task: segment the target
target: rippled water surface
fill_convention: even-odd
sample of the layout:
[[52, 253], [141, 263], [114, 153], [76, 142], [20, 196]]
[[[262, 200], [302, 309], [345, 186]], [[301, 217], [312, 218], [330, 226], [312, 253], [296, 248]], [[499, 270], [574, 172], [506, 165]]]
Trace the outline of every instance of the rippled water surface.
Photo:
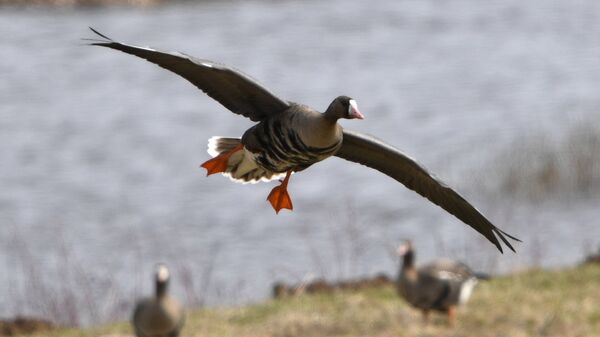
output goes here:
[[[174, 268], [174, 291], [185, 297], [182, 279], [198, 284], [210, 274], [206, 297], [211, 304], [234, 303], [265, 298], [272, 280], [298, 281], [311, 275], [339, 278], [378, 272], [395, 273], [396, 264], [388, 250], [402, 238], [415, 239], [421, 261], [443, 254], [466, 260], [480, 268], [501, 271], [535, 263], [551, 266], [577, 262], [586, 248], [599, 243], [598, 194], [574, 199], [556, 198], [540, 203], [511, 202], [511, 196], [482, 193], [478, 185], [490, 161], [524, 135], [538, 133], [560, 138], [572, 124], [600, 120], [600, 4], [594, 1], [494, 1], [339, 1], [212, 2], [140, 9], [117, 8], [86, 10], [20, 9], [0, 8], [0, 244], [0, 313], [0, 317], [28, 307], [16, 299], [26, 296], [34, 277], [50, 287], [81, 287], [81, 283], [62, 284], [72, 266], [96, 282], [105, 281], [127, 300], [150, 289], [149, 277], [154, 263], [162, 260]], [[93, 37], [89, 25], [117, 40], [169, 50], [176, 50], [241, 68], [283, 98], [323, 109], [340, 93], [355, 97], [366, 120], [341, 122], [346, 127], [376, 135], [407, 152], [453, 186], [457, 187], [499, 226], [523, 239], [517, 253], [500, 255], [473, 230], [384, 175], [334, 157], [292, 177], [290, 188], [296, 210], [275, 215], [265, 199], [274, 183], [239, 185], [219, 176], [206, 177], [198, 165], [208, 158], [205, 142], [213, 135], [239, 136], [252, 122], [233, 114], [178, 77], [140, 59], [111, 50], [85, 46], [80, 38]]]

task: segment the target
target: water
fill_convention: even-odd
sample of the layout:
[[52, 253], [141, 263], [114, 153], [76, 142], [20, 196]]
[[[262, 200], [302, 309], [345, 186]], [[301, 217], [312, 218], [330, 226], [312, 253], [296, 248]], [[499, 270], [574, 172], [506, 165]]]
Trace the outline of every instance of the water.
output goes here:
[[[151, 267], [160, 260], [175, 268], [174, 292], [185, 297], [181, 279], [192, 274], [197, 289], [203, 277], [211, 280], [204, 295], [210, 305], [237, 303], [266, 298], [273, 280], [298, 281], [311, 275], [335, 278], [382, 272], [395, 273], [396, 263], [388, 251], [404, 237], [416, 240], [420, 262], [442, 254], [469, 261], [480, 269], [508, 270], [536, 263], [555, 267], [579, 261], [585, 249], [600, 243], [596, 195], [574, 199], [555, 198], [539, 204], [513, 203], [508, 196], [482, 194], [471, 175], [522, 136], [532, 132], [561, 137], [572, 124], [600, 119], [600, 4], [594, 1], [510, 1], [483, 3], [476, 0], [400, 2], [396, 1], [336, 2], [290, 1], [209, 2], [140, 9], [118, 7], [92, 10], [0, 8], [0, 79], [0, 271], [0, 317], [32, 309], [20, 299], [29, 296], [33, 277], [52, 289], [85, 288], [80, 282], [64, 283], [86, 274], [92, 285], [102, 281], [125, 302], [150, 290]], [[354, 97], [367, 118], [363, 121], [344, 121], [343, 126], [373, 134], [406, 151], [463, 193], [499, 226], [524, 240], [517, 253], [500, 255], [474, 231], [382, 174], [334, 157], [292, 177], [290, 189], [296, 210], [275, 215], [265, 199], [274, 184], [237, 185], [222, 177], [206, 177], [198, 165], [207, 159], [206, 142], [212, 135], [240, 136], [252, 123], [226, 110], [181, 78], [139, 59], [112, 50], [84, 46], [80, 38], [93, 36], [88, 25], [120, 41], [178, 51], [232, 65], [255, 77], [281, 97], [324, 109], [334, 97], [344, 94]], [[77, 265], [78, 275], [64, 275]]]

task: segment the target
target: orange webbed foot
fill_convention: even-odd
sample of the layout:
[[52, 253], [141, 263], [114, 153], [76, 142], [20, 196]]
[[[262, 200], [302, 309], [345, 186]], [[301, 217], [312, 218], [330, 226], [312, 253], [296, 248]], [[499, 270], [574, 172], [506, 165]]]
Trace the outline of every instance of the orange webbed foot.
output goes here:
[[200, 165], [207, 170], [207, 176], [217, 173], [225, 172], [227, 170], [229, 158], [236, 152], [243, 149], [243, 145], [240, 144], [233, 149], [227, 152], [222, 153]]
[[229, 157], [224, 158], [220, 155], [207, 161], [202, 164], [201, 167], [205, 168], [207, 171], [207, 176], [217, 173], [225, 172], [228, 166], [228, 161]]
[[282, 209], [286, 209], [293, 210], [292, 202], [287, 189], [281, 186], [276, 186], [278, 187], [273, 188], [269, 195], [267, 199], [269, 201], [277, 214]]
[[292, 171], [287, 171], [286, 176], [280, 185], [273, 188], [269, 195], [267, 199], [269, 201], [276, 212], [278, 214], [281, 209], [286, 209], [293, 210], [293, 205], [287, 189], [288, 182]]

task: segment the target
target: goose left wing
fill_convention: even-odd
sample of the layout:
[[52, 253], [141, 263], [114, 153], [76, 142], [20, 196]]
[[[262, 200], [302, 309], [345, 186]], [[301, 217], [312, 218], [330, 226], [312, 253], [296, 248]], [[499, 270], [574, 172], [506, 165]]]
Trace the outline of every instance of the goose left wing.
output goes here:
[[410, 158], [392, 146], [381, 141], [371, 136], [348, 130], [343, 130], [343, 144], [335, 156], [373, 168], [393, 178], [445, 210], [476, 230], [496, 246], [500, 252], [504, 252], [499, 239], [514, 252], [515, 250], [506, 237], [516, 241], [521, 241], [506, 233], [495, 226], [473, 206], [458, 193], [434, 177], [425, 169], [414, 160]]

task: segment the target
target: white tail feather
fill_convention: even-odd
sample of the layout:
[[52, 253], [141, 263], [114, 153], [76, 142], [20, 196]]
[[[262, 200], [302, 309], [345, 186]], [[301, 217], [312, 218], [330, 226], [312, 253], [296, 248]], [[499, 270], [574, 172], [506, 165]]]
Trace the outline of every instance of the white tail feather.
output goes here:
[[477, 278], [473, 277], [464, 282], [461, 287], [459, 291], [460, 291], [459, 296], [459, 304], [463, 304], [467, 302], [469, 299], [475, 286], [478, 282]]

